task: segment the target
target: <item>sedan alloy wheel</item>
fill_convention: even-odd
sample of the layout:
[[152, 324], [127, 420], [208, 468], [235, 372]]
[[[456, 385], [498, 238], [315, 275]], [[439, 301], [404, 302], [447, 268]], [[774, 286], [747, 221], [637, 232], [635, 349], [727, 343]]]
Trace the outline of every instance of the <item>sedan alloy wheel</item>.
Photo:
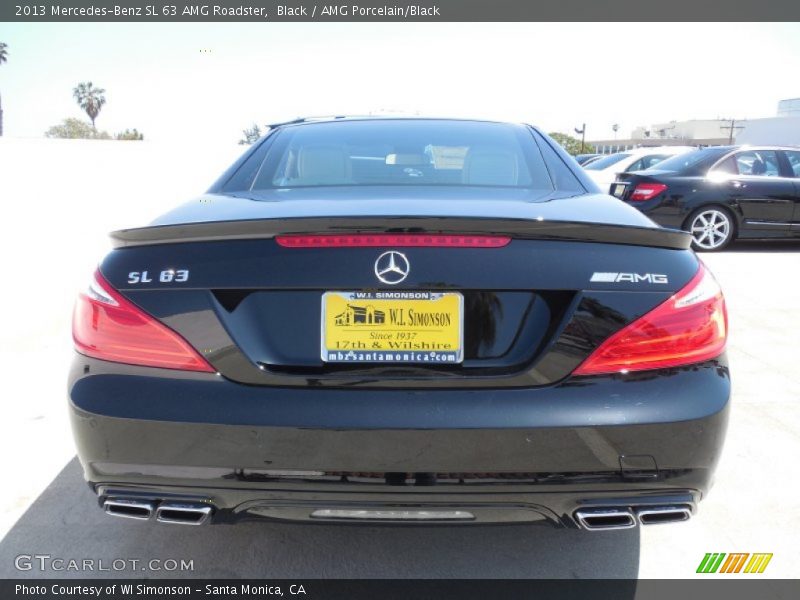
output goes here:
[[697, 213], [691, 222], [689, 230], [693, 238], [693, 243], [696, 249], [707, 250], [717, 250], [722, 248], [730, 242], [732, 236], [733, 226], [730, 217], [724, 212], [718, 209], [707, 209]]

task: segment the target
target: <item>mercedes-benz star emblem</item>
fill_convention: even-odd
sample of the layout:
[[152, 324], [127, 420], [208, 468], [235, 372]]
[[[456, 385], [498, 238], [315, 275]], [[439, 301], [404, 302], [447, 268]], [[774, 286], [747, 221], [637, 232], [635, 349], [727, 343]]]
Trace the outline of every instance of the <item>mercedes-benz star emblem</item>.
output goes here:
[[397, 284], [405, 280], [410, 271], [410, 265], [408, 260], [404, 254], [396, 251], [387, 251], [380, 255], [376, 261], [374, 269], [376, 276], [381, 282], [392, 285]]

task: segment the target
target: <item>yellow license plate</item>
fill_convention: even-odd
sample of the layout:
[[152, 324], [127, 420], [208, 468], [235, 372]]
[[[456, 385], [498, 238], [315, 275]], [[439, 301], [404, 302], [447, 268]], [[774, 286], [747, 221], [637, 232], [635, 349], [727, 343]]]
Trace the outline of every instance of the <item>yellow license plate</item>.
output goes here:
[[322, 298], [321, 358], [326, 362], [375, 363], [443, 363], [455, 364], [463, 361], [463, 295], [455, 292], [442, 292], [385, 291], [381, 292], [326, 292]]

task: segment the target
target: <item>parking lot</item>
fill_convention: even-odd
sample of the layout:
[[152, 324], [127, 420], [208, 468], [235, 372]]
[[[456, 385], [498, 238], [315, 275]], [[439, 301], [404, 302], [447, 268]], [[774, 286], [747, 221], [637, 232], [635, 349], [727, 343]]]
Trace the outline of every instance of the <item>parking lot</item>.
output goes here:
[[[44, 554], [65, 559], [192, 560], [194, 577], [498, 577], [615, 577], [690, 578], [706, 552], [770, 552], [775, 555], [763, 576], [788, 578], [800, 575], [794, 556], [800, 511], [790, 472], [800, 447], [800, 371], [797, 367], [800, 286], [796, 279], [800, 243], [736, 243], [724, 253], [702, 255], [726, 292], [731, 326], [729, 353], [734, 388], [733, 407], [727, 440], [715, 487], [690, 523], [594, 533], [537, 526], [435, 527], [336, 526], [265, 523], [192, 528], [113, 519], [103, 514], [82, 478], [74, 453], [65, 410], [65, 379], [70, 350], [69, 309], [84, 272], [87, 276], [103, 249], [103, 233], [115, 226], [136, 224], [172, 204], [177, 190], [200, 191], [235, 153], [235, 147], [220, 155], [188, 161], [175, 180], [169, 180], [156, 152], [130, 149], [126, 169], [111, 157], [102, 172], [89, 171], [91, 154], [102, 152], [101, 146], [77, 146], [75, 162], [45, 179], [25, 165], [30, 152], [62, 155], [65, 149], [43, 141], [26, 149], [0, 145], [0, 160], [20, 157], [20, 168], [0, 183], [0, 197], [15, 198], [8, 221], [27, 224], [7, 233], [1, 247], [5, 257], [26, 256], [24, 260], [10, 260], [6, 280], [18, 294], [4, 294], [1, 309], [12, 317], [6, 325], [8, 341], [0, 351], [8, 375], [0, 449], [5, 457], [6, 491], [2, 503], [0, 577], [80, 577], [84, 572], [17, 570], [14, 558], [21, 554]], [[99, 572], [94, 575], [181, 576], [187, 572], [137, 570]], [[146, 188], [130, 170], [132, 164], [151, 173]], [[61, 189], [81, 189], [81, 194], [59, 195]], [[41, 206], [44, 197], [54, 205]]]

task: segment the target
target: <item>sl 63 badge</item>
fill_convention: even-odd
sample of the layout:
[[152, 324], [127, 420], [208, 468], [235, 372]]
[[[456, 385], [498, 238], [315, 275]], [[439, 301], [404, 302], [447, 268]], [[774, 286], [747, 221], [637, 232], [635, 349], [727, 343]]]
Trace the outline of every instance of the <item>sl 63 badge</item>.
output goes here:
[[140, 271], [129, 272], [127, 280], [128, 284], [134, 284], [151, 283], [155, 281], [162, 283], [180, 283], [188, 281], [189, 277], [189, 269], [168, 269], [160, 271], [155, 280], [153, 278], [147, 270], [139, 272]]

